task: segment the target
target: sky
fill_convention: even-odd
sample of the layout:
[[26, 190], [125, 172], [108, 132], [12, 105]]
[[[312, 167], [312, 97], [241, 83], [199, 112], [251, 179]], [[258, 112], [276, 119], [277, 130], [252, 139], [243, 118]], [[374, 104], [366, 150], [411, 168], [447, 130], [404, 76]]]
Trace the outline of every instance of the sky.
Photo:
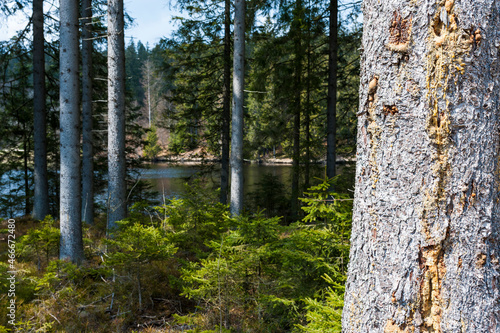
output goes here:
[[136, 43], [139, 39], [144, 44], [149, 43], [150, 47], [159, 42], [162, 37], [169, 37], [176, 26], [175, 22], [172, 20], [172, 16], [180, 16], [181, 14], [171, 5], [169, 5], [169, 0], [124, 0], [125, 10], [135, 19], [134, 26], [126, 31], [127, 45], [129, 42], [129, 38], [133, 36]]
[[[135, 19], [133, 26], [126, 30], [126, 44], [129, 44], [131, 37], [135, 42], [140, 41], [144, 44], [148, 43], [151, 48], [164, 37], [169, 37], [176, 26], [175, 22], [172, 20], [172, 16], [179, 16], [181, 15], [173, 6], [169, 5], [169, 0], [124, 0], [125, 9], [131, 17]], [[7, 40], [14, 35], [16, 31], [23, 29], [26, 25], [28, 21], [27, 14], [20, 14], [6, 18], [0, 17], [0, 40]]]

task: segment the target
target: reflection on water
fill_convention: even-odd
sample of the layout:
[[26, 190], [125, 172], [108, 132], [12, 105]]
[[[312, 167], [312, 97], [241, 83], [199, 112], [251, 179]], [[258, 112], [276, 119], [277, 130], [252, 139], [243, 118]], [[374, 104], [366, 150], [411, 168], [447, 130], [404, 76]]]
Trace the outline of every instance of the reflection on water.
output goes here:
[[[162, 196], [169, 197], [181, 195], [184, 193], [184, 185], [191, 177], [196, 176], [203, 175], [203, 179], [207, 184], [215, 189], [220, 186], [220, 181], [219, 176], [221, 167], [217, 166], [213, 170], [209, 170], [199, 165], [179, 165], [164, 163], [152, 164], [150, 168], [141, 170], [141, 178], [149, 181], [153, 186]], [[243, 173], [244, 171], [244, 194], [254, 191], [262, 176], [269, 173], [276, 177], [282, 183], [286, 185], [291, 183], [291, 175], [292, 167], [289, 165], [268, 165], [244, 164]]]

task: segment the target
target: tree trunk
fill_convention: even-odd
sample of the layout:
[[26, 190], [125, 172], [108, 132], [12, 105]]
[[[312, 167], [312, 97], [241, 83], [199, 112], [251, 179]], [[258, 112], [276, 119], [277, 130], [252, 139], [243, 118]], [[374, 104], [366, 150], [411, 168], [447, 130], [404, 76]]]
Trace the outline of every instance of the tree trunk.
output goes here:
[[60, 187], [60, 225], [61, 233], [60, 258], [79, 263], [83, 258], [83, 248], [81, 224], [81, 196], [80, 157], [80, 129], [78, 60], [79, 43], [78, 32], [79, 28], [78, 15], [78, 0], [60, 0], [60, 7]]
[[500, 184], [499, 89], [500, 4], [492, 0], [477, 2], [403, 2], [366, 0], [364, 4], [364, 27], [358, 134], [356, 185], [350, 258], [343, 316], [343, 332], [500, 332], [500, 280], [499, 213], [498, 189]]
[[232, 122], [231, 149], [231, 156], [230, 160], [231, 168], [230, 209], [233, 216], [241, 214], [243, 206], [243, 114], [244, 92], [244, 67], [245, 45], [245, 0], [235, 0], [234, 38], [233, 73], [233, 99]]
[[337, 0], [330, 0], [330, 25], [329, 48], [329, 68], [328, 85], [327, 108], [327, 148], [326, 173], [328, 178], [334, 177], [336, 173], [336, 119], [337, 87], [337, 49], [338, 45], [337, 38], [338, 33], [337, 32], [338, 5]]
[[92, 19], [92, 0], [83, 0], [82, 3], [82, 97], [82, 175], [82, 220], [89, 224], [93, 224], [94, 214], [94, 191], [93, 186], [94, 180], [93, 171], [94, 173], [93, 162], [93, 138], [92, 131], [93, 127], [92, 110], [92, 77], [91, 73], [92, 63], [92, 53], [93, 49], [91, 25]]
[[300, 176], [299, 168], [300, 158], [300, 136], [302, 105], [301, 106], [302, 83], [302, 62], [303, 58], [302, 41], [302, 29], [301, 25], [303, 20], [303, 6], [301, 0], [297, 0], [294, 11], [294, 18], [291, 31], [293, 33], [295, 58], [294, 63], [294, 71], [295, 75], [294, 80], [294, 110], [293, 133], [292, 172], [291, 208], [292, 219], [296, 219], [298, 215], [299, 178]]
[[229, 142], [230, 138], [230, 121], [231, 113], [230, 109], [231, 87], [230, 85], [231, 67], [230, 63], [231, 59], [231, 50], [230, 25], [231, 21], [230, 12], [230, 0], [225, 0], [225, 10], [224, 14], [225, 18], [224, 47], [224, 79], [223, 102], [222, 125], [221, 142], [222, 140], [221, 163], [221, 173], [220, 177], [221, 181], [221, 185], [220, 202], [223, 204], [227, 204], [227, 199], [229, 172], [229, 150], [230, 146]]
[[42, 220], [49, 214], [47, 158], [46, 122], [45, 91], [45, 68], [44, 45], [44, 28], [43, 5], [43, 0], [33, 0], [33, 89], [34, 118], [34, 197], [33, 218], [37, 220]]
[[126, 215], [126, 182], [125, 178], [126, 174], [125, 151], [125, 76], [124, 41], [124, 19], [123, 0], [108, 0], [108, 170], [109, 174], [108, 187], [108, 228], [112, 228], [116, 226], [115, 222], [124, 219]]
[[311, 18], [309, 12], [307, 20], [307, 66], [306, 70], [307, 74], [306, 89], [305, 116], [305, 153], [304, 184], [304, 188], [308, 189], [310, 185], [310, 165], [311, 155], [310, 151], [311, 143], [310, 122], [311, 108], [310, 98], [311, 92], [311, 34], [312, 25]]
[[29, 182], [29, 173], [28, 162], [29, 154], [30, 154], [28, 145], [29, 141], [29, 135], [27, 135], [27, 129], [25, 128], [23, 132], [24, 133], [23, 138], [23, 160], [24, 182], [24, 190], [25, 194], [24, 198], [25, 204], [25, 214], [27, 217], [30, 213], [30, 202], [29, 197], [30, 199]]

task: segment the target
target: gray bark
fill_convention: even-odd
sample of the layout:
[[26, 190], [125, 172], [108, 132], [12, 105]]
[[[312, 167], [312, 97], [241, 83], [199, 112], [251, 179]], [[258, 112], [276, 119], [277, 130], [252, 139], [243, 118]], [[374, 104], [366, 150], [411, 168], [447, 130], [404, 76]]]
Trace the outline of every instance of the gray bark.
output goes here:
[[108, 228], [112, 228], [116, 226], [115, 222], [126, 218], [126, 188], [125, 133], [125, 73], [124, 40], [124, 19], [123, 0], [108, 0], [108, 174]]
[[81, 197], [80, 158], [80, 127], [78, 58], [79, 60], [79, 43], [78, 32], [79, 28], [78, 15], [78, 0], [60, 0], [60, 7], [60, 229], [61, 233], [60, 258], [79, 263], [83, 258], [83, 248], [81, 224]]
[[310, 175], [311, 145], [310, 120], [311, 106], [310, 98], [311, 92], [311, 25], [310, 17], [308, 18], [307, 51], [307, 63], [306, 70], [307, 74], [306, 89], [306, 97], [304, 114], [305, 118], [304, 120], [305, 126], [305, 145], [304, 180], [304, 188], [308, 189], [310, 185]]
[[245, 0], [235, 0], [234, 38], [233, 73], [233, 99], [232, 122], [231, 145], [231, 154], [230, 158], [231, 170], [230, 205], [230, 211], [233, 216], [241, 214], [243, 206], [243, 114], [244, 92], [244, 67], [245, 45]]
[[225, 18], [224, 27], [224, 73], [223, 71], [224, 78], [223, 103], [222, 122], [221, 141], [222, 145], [221, 150], [221, 172], [220, 176], [221, 184], [220, 202], [223, 204], [227, 204], [227, 196], [229, 181], [229, 150], [230, 146], [229, 142], [230, 138], [230, 122], [231, 112], [230, 108], [231, 88], [230, 80], [231, 74], [230, 69], [231, 71], [231, 50], [230, 25], [231, 21], [230, 12], [230, 0], [225, 0], [225, 10], [224, 14]]
[[337, 31], [338, 5], [337, 0], [330, 0], [330, 14], [329, 27], [330, 31], [329, 42], [329, 62], [328, 85], [327, 108], [327, 148], [326, 169], [327, 177], [330, 178], [334, 177], [336, 173], [336, 119], [337, 87], [337, 50], [338, 42]]
[[91, 25], [92, 19], [92, 0], [83, 0], [82, 3], [82, 92], [82, 220], [89, 224], [93, 224], [94, 214], [94, 193], [93, 184], [94, 180], [93, 155], [93, 138], [92, 131], [93, 127], [92, 110], [92, 77], [91, 73], [92, 65], [92, 50], [93, 50]]
[[499, 275], [499, 170], [499, 91], [500, 2], [492, 0], [471, 2], [435, 1], [405, 2], [366, 0], [364, 4], [364, 27], [357, 156], [356, 185], [350, 258], [343, 316], [343, 332], [500, 332]]
[[43, 0], [33, 0], [33, 81], [34, 93], [33, 97], [34, 107], [34, 197], [33, 218], [37, 220], [43, 220], [49, 213], [48, 190], [47, 155], [46, 124], [45, 89], [45, 68], [44, 45], [44, 29], [43, 6]]
[[30, 176], [29, 178], [28, 159], [30, 154], [29, 143], [29, 138], [28, 136], [24, 136], [23, 141], [23, 160], [24, 178], [25, 208], [25, 214], [27, 217], [30, 213], [29, 180]]

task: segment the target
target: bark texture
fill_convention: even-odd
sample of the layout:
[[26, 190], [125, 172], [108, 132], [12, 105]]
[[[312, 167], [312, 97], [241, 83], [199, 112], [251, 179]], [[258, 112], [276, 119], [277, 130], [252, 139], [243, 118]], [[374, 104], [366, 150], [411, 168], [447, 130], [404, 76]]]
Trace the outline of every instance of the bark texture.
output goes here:
[[326, 169], [327, 177], [330, 178], [334, 177], [336, 173], [336, 119], [337, 87], [337, 57], [338, 35], [337, 28], [338, 22], [338, 4], [337, 0], [330, 0], [330, 13], [329, 28], [330, 32], [329, 41], [329, 54], [328, 85], [327, 108], [327, 148]]
[[359, 119], [355, 202], [353, 219], [352, 242], [343, 316], [343, 332], [500, 332], [499, 275], [499, 134], [499, 55], [500, 39], [499, 2], [494, 0], [466, 1], [384, 1], [366, 0], [364, 4], [364, 27]]
[[81, 200], [80, 155], [80, 120], [79, 97], [79, 76], [78, 72], [79, 66], [79, 43], [78, 0], [60, 0], [60, 7], [60, 230], [61, 234], [60, 259], [67, 259], [77, 263], [83, 261], [83, 247], [81, 223]]
[[49, 214], [48, 187], [47, 158], [46, 121], [46, 111], [45, 100], [46, 96], [45, 89], [45, 68], [44, 45], [44, 29], [43, 6], [43, 0], [33, 0], [33, 83], [34, 121], [34, 201], [33, 218], [37, 220], [42, 220]]
[[221, 172], [220, 176], [221, 184], [220, 202], [223, 204], [227, 204], [227, 199], [229, 180], [229, 160], [230, 138], [230, 122], [231, 112], [230, 108], [231, 88], [230, 80], [231, 76], [231, 48], [230, 25], [231, 21], [230, 12], [230, 0], [225, 0], [224, 25], [224, 68], [223, 73], [224, 77], [222, 122], [221, 141], [222, 145], [221, 150]]
[[93, 185], [94, 181], [93, 152], [93, 138], [92, 131], [93, 127], [92, 110], [92, 77], [91, 73], [92, 63], [92, 48], [93, 50], [91, 25], [92, 19], [92, 0], [83, 0], [82, 3], [82, 92], [82, 220], [89, 224], [93, 224], [94, 214], [94, 192]]
[[123, 0], [108, 0], [108, 178], [108, 228], [112, 228], [116, 226], [115, 222], [126, 218], [126, 183], [125, 138], [125, 68], [124, 35], [124, 13]]
[[245, 0], [235, 0], [234, 36], [233, 74], [233, 99], [232, 122], [231, 149], [231, 154], [230, 158], [231, 170], [230, 205], [230, 211], [233, 216], [239, 215], [243, 208], [243, 184], [244, 180], [243, 175], [243, 114], [244, 92], [244, 67], [245, 45]]

